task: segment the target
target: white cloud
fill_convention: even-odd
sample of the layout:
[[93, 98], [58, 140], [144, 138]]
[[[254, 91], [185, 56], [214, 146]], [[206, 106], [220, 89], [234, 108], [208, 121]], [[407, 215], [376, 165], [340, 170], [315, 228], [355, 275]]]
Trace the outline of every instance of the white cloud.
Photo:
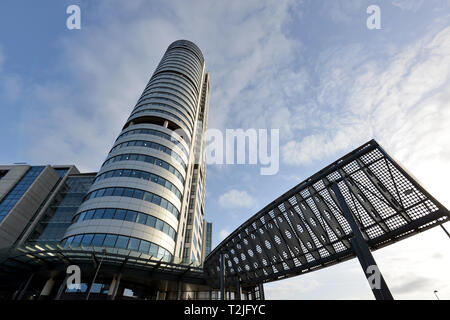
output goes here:
[[231, 190], [225, 193], [220, 196], [218, 201], [219, 205], [225, 208], [250, 208], [254, 206], [255, 202], [254, 198], [247, 193], [246, 191], [242, 191], [234, 189], [231, 189]]
[[[82, 29], [75, 43], [70, 35], [61, 40], [64, 50], [61, 60], [68, 61], [66, 68], [67, 82], [51, 81], [37, 85], [30, 85], [27, 106], [20, 123], [35, 123], [32, 127], [22, 126], [20, 131], [23, 138], [23, 152], [35, 163], [74, 163], [82, 170], [97, 170], [109, 150], [105, 141], [113, 142], [168, 45], [176, 39], [188, 39], [198, 44], [206, 58], [206, 67], [211, 73], [211, 97], [209, 127], [214, 128], [254, 127], [261, 128], [286, 126], [289, 132], [289, 118], [291, 114], [287, 107], [275, 118], [270, 117], [280, 106], [280, 98], [269, 93], [278, 91], [287, 97], [303, 90], [307, 80], [302, 72], [294, 73], [288, 65], [294, 58], [299, 43], [294, 39], [289, 39], [282, 33], [282, 27], [289, 19], [289, 7], [293, 1], [284, 0], [275, 2], [269, 1], [230, 1], [224, 2], [192, 1], [186, 2], [178, 1], [155, 5], [146, 1], [129, 2], [117, 1], [104, 1], [91, 8], [90, 14], [95, 24]], [[298, 83], [282, 92], [274, 84], [280, 80]], [[241, 114], [239, 118], [233, 117], [237, 113]], [[133, 19], [123, 18], [133, 15]]]
[[219, 233], [219, 241], [221, 241], [225, 239], [230, 233], [227, 229], [222, 229]]
[[[450, 52], [450, 28], [446, 28], [438, 33], [424, 38], [394, 55], [387, 61], [380, 61], [375, 58], [368, 60], [368, 55], [357, 48], [352, 48], [347, 53], [343, 50], [337, 50], [327, 56], [329, 63], [323, 66], [318, 99], [322, 106], [330, 106], [328, 115], [318, 115], [324, 108], [318, 108], [317, 113], [306, 119], [309, 129], [318, 133], [310, 134], [299, 140], [289, 140], [282, 148], [282, 155], [285, 163], [293, 165], [306, 165], [315, 160], [333, 156], [342, 151], [349, 151], [373, 137], [383, 144], [386, 149], [406, 164], [417, 166], [424, 160], [437, 162], [436, 156], [443, 161], [438, 165], [441, 169], [445, 168], [445, 161], [450, 161], [450, 156], [445, 146], [450, 144], [448, 129], [450, 121], [450, 106], [448, 102], [450, 93], [450, 56], [446, 53]], [[319, 119], [315, 124], [314, 118]]]
[[399, 8], [406, 11], [414, 11], [414, 12], [420, 9], [423, 4], [424, 4], [425, 0], [395, 0], [391, 2], [393, 3], [391, 4]]

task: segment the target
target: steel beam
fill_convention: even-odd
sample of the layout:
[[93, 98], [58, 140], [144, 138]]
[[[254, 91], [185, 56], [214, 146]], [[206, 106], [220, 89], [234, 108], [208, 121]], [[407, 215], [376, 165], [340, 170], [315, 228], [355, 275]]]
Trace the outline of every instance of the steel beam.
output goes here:
[[[331, 184], [331, 189], [335, 195], [342, 213], [352, 230], [353, 235], [350, 240], [352, 248], [358, 258], [364, 273], [365, 274], [374, 295], [377, 300], [393, 300], [393, 297], [370, 251], [368, 244], [364, 239], [362, 233], [357, 224], [350, 209], [349, 208], [336, 182]], [[374, 270], [379, 273], [379, 286], [374, 286], [371, 282], [371, 278], [372, 274], [370, 273], [368, 278], [368, 273], [370, 268], [375, 268]]]

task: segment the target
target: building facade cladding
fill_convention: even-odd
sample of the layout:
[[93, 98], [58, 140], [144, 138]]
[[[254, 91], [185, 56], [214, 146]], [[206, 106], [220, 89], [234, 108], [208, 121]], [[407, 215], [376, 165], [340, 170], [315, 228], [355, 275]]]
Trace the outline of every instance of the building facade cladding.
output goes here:
[[126, 249], [138, 251], [169, 261], [179, 261], [183, 248], [188, 205], [192, 181], [198, 181], [193, 172], [199, 167], [197, 159], [204, 159], [205, 149], [196, 135], [206, 130], [209, 88], [209, 80], [205, 68], [204, 58], [199, 48], [191, 42], [180, 39], [169, 46], [110, 151], [87, 195], [74, 216], [73, 222], [67, 230], [62, 243], [68, 245], [75, 240], [89, 246], [88, 240], [92, 239], [120, 237], [123, 241], [119, 244], [103, 243], [94, 245], [109, 247], [124, 247], [125, 239], [129, 239]]
[[0, 248], [9, 247], [16, 245], [40, 214], [43, 208], [48, 202], [49, 197], [63, 177], [68, 172], [69, 167], [61, 168], [46, 166], [13, 165], [11, 166], [0, 166], [0, 169], [7, 172], [0, 182]]

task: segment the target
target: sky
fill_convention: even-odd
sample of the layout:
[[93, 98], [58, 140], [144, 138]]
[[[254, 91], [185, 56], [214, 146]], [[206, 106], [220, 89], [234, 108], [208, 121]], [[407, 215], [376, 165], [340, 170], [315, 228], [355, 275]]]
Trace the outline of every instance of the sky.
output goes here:
[[[207, 165], [205, 218], [213, 223], [213, 247], [265, 205], [330, 163], [373, 138], [414, 175], [444, 205], [450, 209], [448, 190], [450, 151], [450, 0], [359, 0], [195, 1], [106, 0], [102, 1], [50, 0], [43, 1], [1, 0], [0, 6], [0, 163], [75, 164], [82, 172], [97, 171], [169, 44], [179, 38], [195, 42], [204, 54], [211, 84], [210, 106], [208, 127], [218, 129], [279, 129], [280, 160], [279, 171], [273, 175], [260, 175], [261, 164]], [[395, 299], [436, 299], [432, 291], [437, 290], [440, 299], [450, 299], [450, 240], [439, 227], [373, 253]], [[358, 261], [354, 259], [319, 271], [265, 285], [266, 299], [374, 299]], [[74, 3], [81, 8], [81, 30], [68, 30], [66, 8]], [[370, 15], [366, 11], [370, 5], [379, 5], [381, 29], [368, 29], [366, 22]]]

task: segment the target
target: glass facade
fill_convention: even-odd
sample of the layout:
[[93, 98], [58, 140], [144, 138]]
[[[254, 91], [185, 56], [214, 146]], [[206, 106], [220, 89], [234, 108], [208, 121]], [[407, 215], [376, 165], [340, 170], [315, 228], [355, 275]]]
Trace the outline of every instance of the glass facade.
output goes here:
[[78, 176], [69, 176], [54, 198], [50, 205], [43, 214], [36, 226], [34, 228], [27, 240], [28, 243], [58, 243], [62, 239], [65, 232], [72, 222], [73, 217], [94, 180], [95, 176], [94, 174], [89, 176], [82, 175]]
[[5, 218], [10, 211], [24, 194], [39, 175], [45, 167], [43, 166], [34, 166], [29, 169], [21, 179], [13, 188], [3, 199], [0, 204], [0, 222]]

